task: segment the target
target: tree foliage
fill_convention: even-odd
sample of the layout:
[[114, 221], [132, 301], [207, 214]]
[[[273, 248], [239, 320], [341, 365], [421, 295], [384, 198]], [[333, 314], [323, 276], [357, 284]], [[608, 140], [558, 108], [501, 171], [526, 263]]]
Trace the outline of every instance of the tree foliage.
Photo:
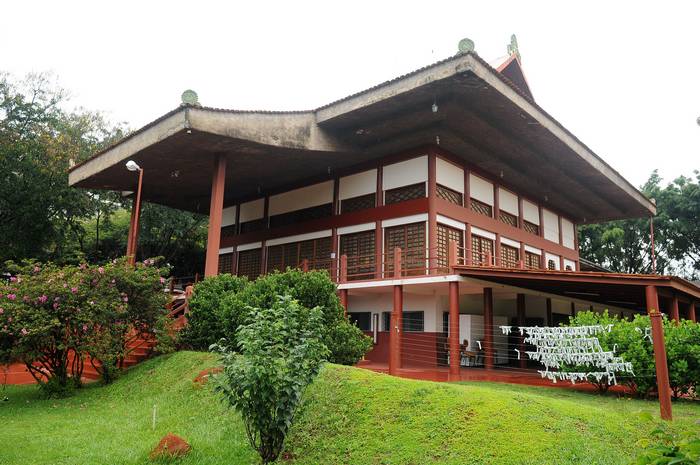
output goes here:
[[320, 307], [306, 308], [289, 296], [276, 296], [274, 303], [268, 308], [250, 308], [251, 322], [238, 328], [236, 336], [238, 350], [223, 346], [214, 347], [222, 354], [224, 373], [215, 377], [217, 390], [222, 393], [227, 402], [242, 415], [250, 444], [259, 454], [263, 463], [269, 463], [275, 460], [282, 451], [286, 435], [292, 423], [305, 388], [313, 380], [329, 353], [320, 336], [323, 332], [324, 317]]

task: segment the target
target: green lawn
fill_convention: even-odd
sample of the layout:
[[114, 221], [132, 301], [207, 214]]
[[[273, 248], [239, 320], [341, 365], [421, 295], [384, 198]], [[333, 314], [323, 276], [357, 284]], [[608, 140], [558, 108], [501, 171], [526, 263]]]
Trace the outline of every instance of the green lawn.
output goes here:
[[[330, 365], [307, 392], [306, 402], [288, 439], [286, 463], [303, 464], [558, 464], [624, 464], [633, 453], [636, 441], [655, 426], [638, 418], [639, 411], [650, 411], [658, 418], [658, 404], [651, 402], [624, 400], [565, 390], [484, 383], [446, 384], [398, 379], [361, 370]], [[148, 464], [147, 453], [167, 431], [185, 436], [193, 447], [192, 453], [178, 464], [256, 464], [256, 456], [247, 445], [241, 420], [219, 402], [208, 387], [200, 388], [191, 382], [198, 372], [216, 363], [210, 354], [183, 352], [145, 362], [130, 371], [110, 387], [87, 387], [72, 398], [61, 400], [41, 400], [34, 386], [6, 387], [10, 402], [0, 403], [0, 464]], [[700, 429], [700, 403], [674, 403], [674, 429]], [[151, 430], [152, 408], [157, 405], [156, 431]]]

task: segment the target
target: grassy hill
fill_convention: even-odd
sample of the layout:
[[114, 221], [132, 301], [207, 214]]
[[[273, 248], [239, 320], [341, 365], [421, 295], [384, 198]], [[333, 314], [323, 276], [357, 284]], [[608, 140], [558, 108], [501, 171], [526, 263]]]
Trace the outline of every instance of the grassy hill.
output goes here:
[[[294, 464], [558, 464], [624, 464], [633, 453], [635, 442], [654, 427], [654, 423], [642, 421], [637, 413], [648, 410], [657, 417], [658, 405], [653, 402], [625, 400], [563, 390], [483, 383], [445, 384], [399, 379], [358, 369], [329, 365], [309, 390], [305, 404], [289, 437], [286, 458], [279, 462]], [[148, 464], [147, 452], [169, 431], [185, 437], [193, 446], [192, 453], [178, 464], [256, 464], [256, 457], [247, 444], [242, 423], [236, 414], [226, 409], [208, 387], [200, 387], [191, 382], [198, 372], [215, 364], [213, 356], [204, 353], [184, 352], [158, 358], [137, 366], [109, 387], [87, 387], [71, 398], [62, 400], [40, 400], [34, 386], [7, 386], [9, 401], [0, 403], [0, 463], [9, 465], [52, 464]], [[700, 403], [674, 403], [674, 429], [699, 429]], [[157, 413], [156, 429], [151, 428], [153, 405]]]

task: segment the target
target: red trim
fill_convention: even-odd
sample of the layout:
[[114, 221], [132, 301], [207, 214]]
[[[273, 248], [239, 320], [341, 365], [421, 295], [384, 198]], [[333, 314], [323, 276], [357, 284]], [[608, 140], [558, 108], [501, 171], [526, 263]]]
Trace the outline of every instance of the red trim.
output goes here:
[[[437, 211], [435, 202], [437, 198], [436, 187], [436, 155], [432, 150], [428, 157], [428, 250], [437, 250], [438, 235], [437, 234]], [[437, 258], [436, 254], [429, 253], [429, 264], [430, 274], [434, 274], [437, 270]]]
[[218, 275], [218, 264], [221, 235], [221, 228], [225, 187], [226, 167], [226, 157], [222, 155], [218, 155], [214, 162], [214, 168], [212, 176], [212, 183], [207, 243], [205, 265], [205, 277]]
[[459, 376], [461, 358], [460, 354], [459, 327], [459, 282], [449, 282], [449, 339], [450, 365], [449, 374], [452, 376]]
[[484, 364], [486, 369], [492, 369], [494, 364], [493, 331], [493, 297], [492, 288], [486, 287], [483, 290], [483, 305], [484, 331], [485, 355]]
[[661, 312], [659, 310], [658, 294], [655, 286], [651, 285], [645, 287], [645, 293], [647, 309], [651, 321], [652, 335], [652, 339], [654, 351], [660, 409], [662, 419], [668, 420], [672, 420], [671, 392], [670, 387], [666, 353]]

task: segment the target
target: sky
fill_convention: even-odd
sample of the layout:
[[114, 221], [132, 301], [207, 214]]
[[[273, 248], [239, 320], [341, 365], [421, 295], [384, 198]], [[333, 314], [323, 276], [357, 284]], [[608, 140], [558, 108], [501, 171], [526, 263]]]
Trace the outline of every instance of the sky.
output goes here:
[[6, 0], [0, 10], [0, 69], [19, 78], [29, 72], [52, 72], [62, 87], [71, 92], [70, 106], [102, 111], [111, 120], [135, 129], [178, 106], [184, 89], [195, 89], [203, 106], [255, 110], [303, 110], [312, 109], [455, 54], [460, 38], [472, 38], [480, 56], [488, 61], [505, 54], [512, 33], [517, 35], [524, 70], [536, 102], [637, 187], [657, 168], [666, 182], [700, 167], [700, 47], [698, 23], [700, 2], [550, 1], [421, 1], [276, 2], [192, 1], [58, 1]]

